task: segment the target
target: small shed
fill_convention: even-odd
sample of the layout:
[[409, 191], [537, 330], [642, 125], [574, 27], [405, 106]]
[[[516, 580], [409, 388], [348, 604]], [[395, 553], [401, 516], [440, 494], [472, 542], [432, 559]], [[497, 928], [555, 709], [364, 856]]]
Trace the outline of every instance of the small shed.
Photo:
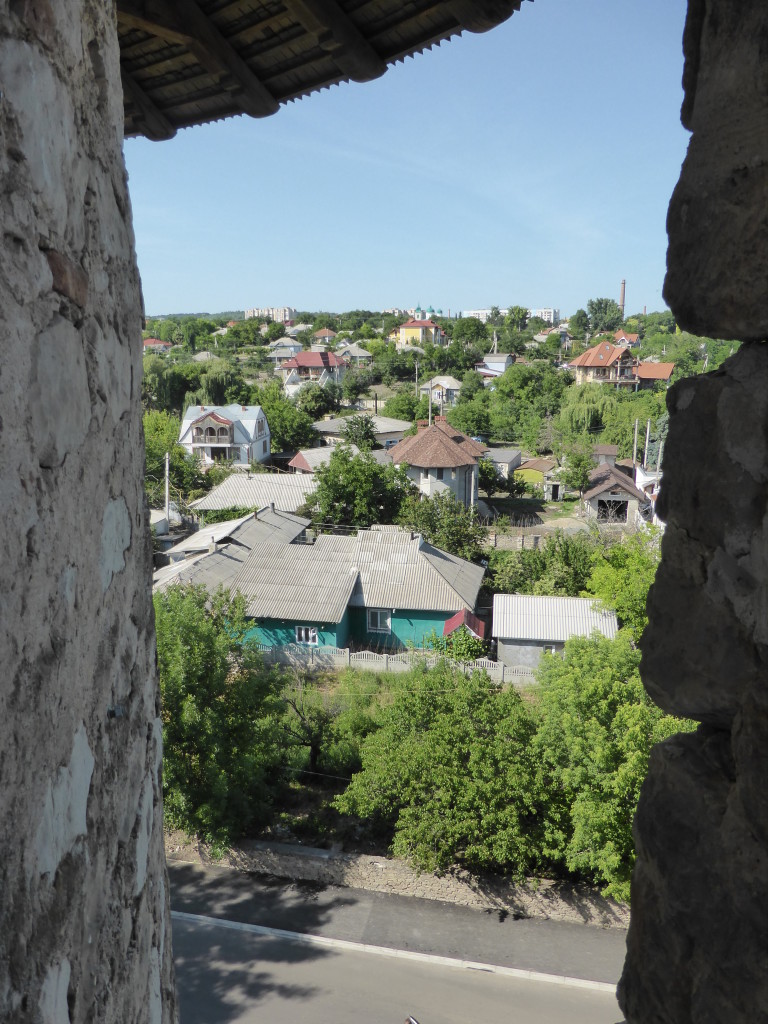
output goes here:
[[631, 524], [638, 522], [641, 507], [645, 507], [649, 501], [648, 496], [633, 483], [632, 478], [615, 466], [605, 463], [599, 465], [590, 473], [589, 484], [583, 495], [583, 505], [585, 516], [604, 523]]
[[497, 641], [497, 657], [505, 666], [536, 668], [544, 649], [554, 653], [563, 650], [566, 641], [573, 636], [589, 636], [596, 631], [609, 638], [614, 638], [618, 629], [615, 612], [601, 610], [595, 600], [590, 598], [548, 597], [514, 594], [495, 594], [493, 606], [492, 635]]

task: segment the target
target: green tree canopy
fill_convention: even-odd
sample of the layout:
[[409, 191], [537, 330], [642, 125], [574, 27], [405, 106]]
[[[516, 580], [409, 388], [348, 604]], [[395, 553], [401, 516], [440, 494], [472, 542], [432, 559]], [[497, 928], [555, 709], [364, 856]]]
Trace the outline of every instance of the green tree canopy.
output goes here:
[[282, 758], [275, 718], [280, 709], [274, 674], [265, 669], [256, 650], [245, 641], [247, 629], [243, 600], [221, 592], [211, 598], [202, 587], [172, 587], [154, 597], [164, 745], [163, 788], [166, 821], [209, 840], [232, 840], [268, 820], [275, 772]]
[[343, 436], [348, 443], [356, 445], [361, 451], [372, 449], [376, 444], [376, 433], [373, 419], [369, 414], [349, 416], [344, 424]]
[[446, 493], [427, 498], [411, 495], [403, 503], [398, 522], [421, 534], [427, 540], [443, 550], [469, 560], [479, 560], [482, 554], [482, 546], [486, 538], [486, 530], [479, 522], [475, 507], [467, 508], [450, 493]]
[[593, 334], [602, 331], [613, 331], [621, 325], [622, 319], [622, 312], [615, 300], [608, 298], [589, 299], [587, 306], [587, 312], [589, 317], [590, 329]]
[[555, 535], [548, 538], [540, 548], [517, 551], [493, 550], [489, 562], [490, 587], [495, 592], [529, 594], [544, 596], [564, 596], [577, 597], [583, 595], [593, 571], [596, 542], [589, 534], [581, 533], [571, 535], [558, 531]]
[[630, 877], [635, 858], [632, 822], [641, 786], [645, 778], [651, 746], [674, 733], [691, 728], [691, 724], [664, 714], [648, 697], [639, 678], [639, 654], [627, 633], [621, 632], [615, 639], [574, 637], [566, 642], [564, 656], [544, 655], [536, 676], [540, 684], [537, 705], [538, 728], [533, 745], [534, 756], [539, 759], [550, 782], [545, 852], [568, 868], [602, 885], [605, 894], [628, 903]]
[[528, 709], [513, 686], [502, 691], [480, 672], [464, 677], [443, 664], [434, 669], [408, 675], [407, 684], [396, 691], [392, 703], [382, 711], [380, 728], [365, 739], [362, 749], [362, 768], [336, 803], [340, 810], [383, 823], [394, 831], [393, 852], [426, 870], [444, 870], [456, 862], [475, 870], [495, 870], [523, 877], [540, 859], [544, 792], [531, 751], [534, 728]]
[[145, 486], [150, 504], [157, 508], [164, 502], [165, 454], [169, 452], [169, 477], [174, 499], [180, 495], [186, 499], [192, 491], [205, 486], [205, 480], [196, 459], [185, 450], [178, 442], [181, 424], [179, 418], [162, 411], [151, 411], [144, 414], [143, 421], [145, 444]]
[[305, 505], [316, 524], [335, 524], [362, 528], [377, 524], [390, 524], [397, 518], [406, 495], [412, 489], [404, 467], [396, 467], [391, 463], [379, 465], [367, 451], [355, 456], [345, 443], [335, 447], [328, 464], [317, 471], [318, 486]]
[[619, 621], [635, 641], [639, 640], [648, 621], [646, 607], [648, 592], [653, 582], [660, 559], [660, 540], [658, 530], [654, 528], [646, 528], [623, 539], [623, 543], [618, 543], [596, 551], [593, 557], [593, 568], [586, 590], [616, 612]]
[[314, 428], [312, 418], [287, 398], [279, 381], [273, 380], [263, 387], [255, 391], [254, 396], [256, 402], [262, 406], [270, 429], [272, 451], [295, 451], [301, 448], [312, 446], [317, 439], [317, 433]]

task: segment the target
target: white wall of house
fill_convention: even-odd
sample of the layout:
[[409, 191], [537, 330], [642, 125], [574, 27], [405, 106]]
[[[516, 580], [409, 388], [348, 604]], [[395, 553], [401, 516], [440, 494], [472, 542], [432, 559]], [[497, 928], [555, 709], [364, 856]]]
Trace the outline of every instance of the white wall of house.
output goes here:
[[557, 652], [564, 650], [564, 644], [551, 642], [502, 638], [498, 638], [497, 659], [507, 667], [522, 667], [534, 669], [538, 666], [542, 654], [545, 650]]

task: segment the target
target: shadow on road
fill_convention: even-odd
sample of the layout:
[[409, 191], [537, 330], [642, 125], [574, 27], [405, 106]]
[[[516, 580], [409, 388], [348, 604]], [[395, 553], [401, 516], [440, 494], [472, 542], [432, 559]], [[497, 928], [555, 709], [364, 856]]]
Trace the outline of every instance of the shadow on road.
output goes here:
[[[175, 920], [173, 924], [173, 941], [181, 1024], [222, 1024], [241, 1019], [244, 1005], [252, 1006], [270, 996], [299, 1001], [311, 999], [316, 993], [316, 988], [289, 983], [290, 966], [310, 960], [319, 960], [334, 955], [331, 951], [315, 946], [273, 938], [256, 938], [246, 932], [227, 929], [219, 925]], [[264, 924], [284, 930], [320, 933], [336, 908], [355, 901], [352, 897], [337, 897], [319, 904], [318, 896], [327, 887], [319, 884], [303, 882], [290, 885], [276, 879], [208, 868], [204, 871], [196, 865], [169, 863], [173, 910], [232, 922]]]

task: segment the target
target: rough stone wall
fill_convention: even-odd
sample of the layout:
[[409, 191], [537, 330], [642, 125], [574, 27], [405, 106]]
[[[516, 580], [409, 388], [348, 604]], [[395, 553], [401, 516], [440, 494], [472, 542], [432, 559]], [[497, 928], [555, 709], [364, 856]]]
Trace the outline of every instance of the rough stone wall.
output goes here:
[[103, 0], [0, 0], [0, 606], [0, 1020], [25, 1022], [166, 1022], [175, 1019], [167, 889], [162, 844], [160, 771], [161, 739], [153, 649], [149, 532], [142, 491], [143, 448], [140, 417], [141, 301], [121, 147], [123, 112], [113, 5]]
[[651, 695], [666, 710], [702, 722], [696, 733], [671, 739], [654, 749], [635, 824], [638, 859], [634, 875], [627, 959], [618, 995], [629, 1024], [766, 1021], [768, 992], [768, 346], [757, 342], [768, 334], [768, 6], [758, 0], [690, 0], [686, 31], [683, 120], [694, 132], [667, 222], [670, 238], [665, 294], [682, 327], [704, 334], [749, 342], [716, 373], [679, 382], [669, 393], [670, 426], [659, 511], [667, 523], [662, 562], [649, 599], [650, 624], [643, 638], [642, 677]]

